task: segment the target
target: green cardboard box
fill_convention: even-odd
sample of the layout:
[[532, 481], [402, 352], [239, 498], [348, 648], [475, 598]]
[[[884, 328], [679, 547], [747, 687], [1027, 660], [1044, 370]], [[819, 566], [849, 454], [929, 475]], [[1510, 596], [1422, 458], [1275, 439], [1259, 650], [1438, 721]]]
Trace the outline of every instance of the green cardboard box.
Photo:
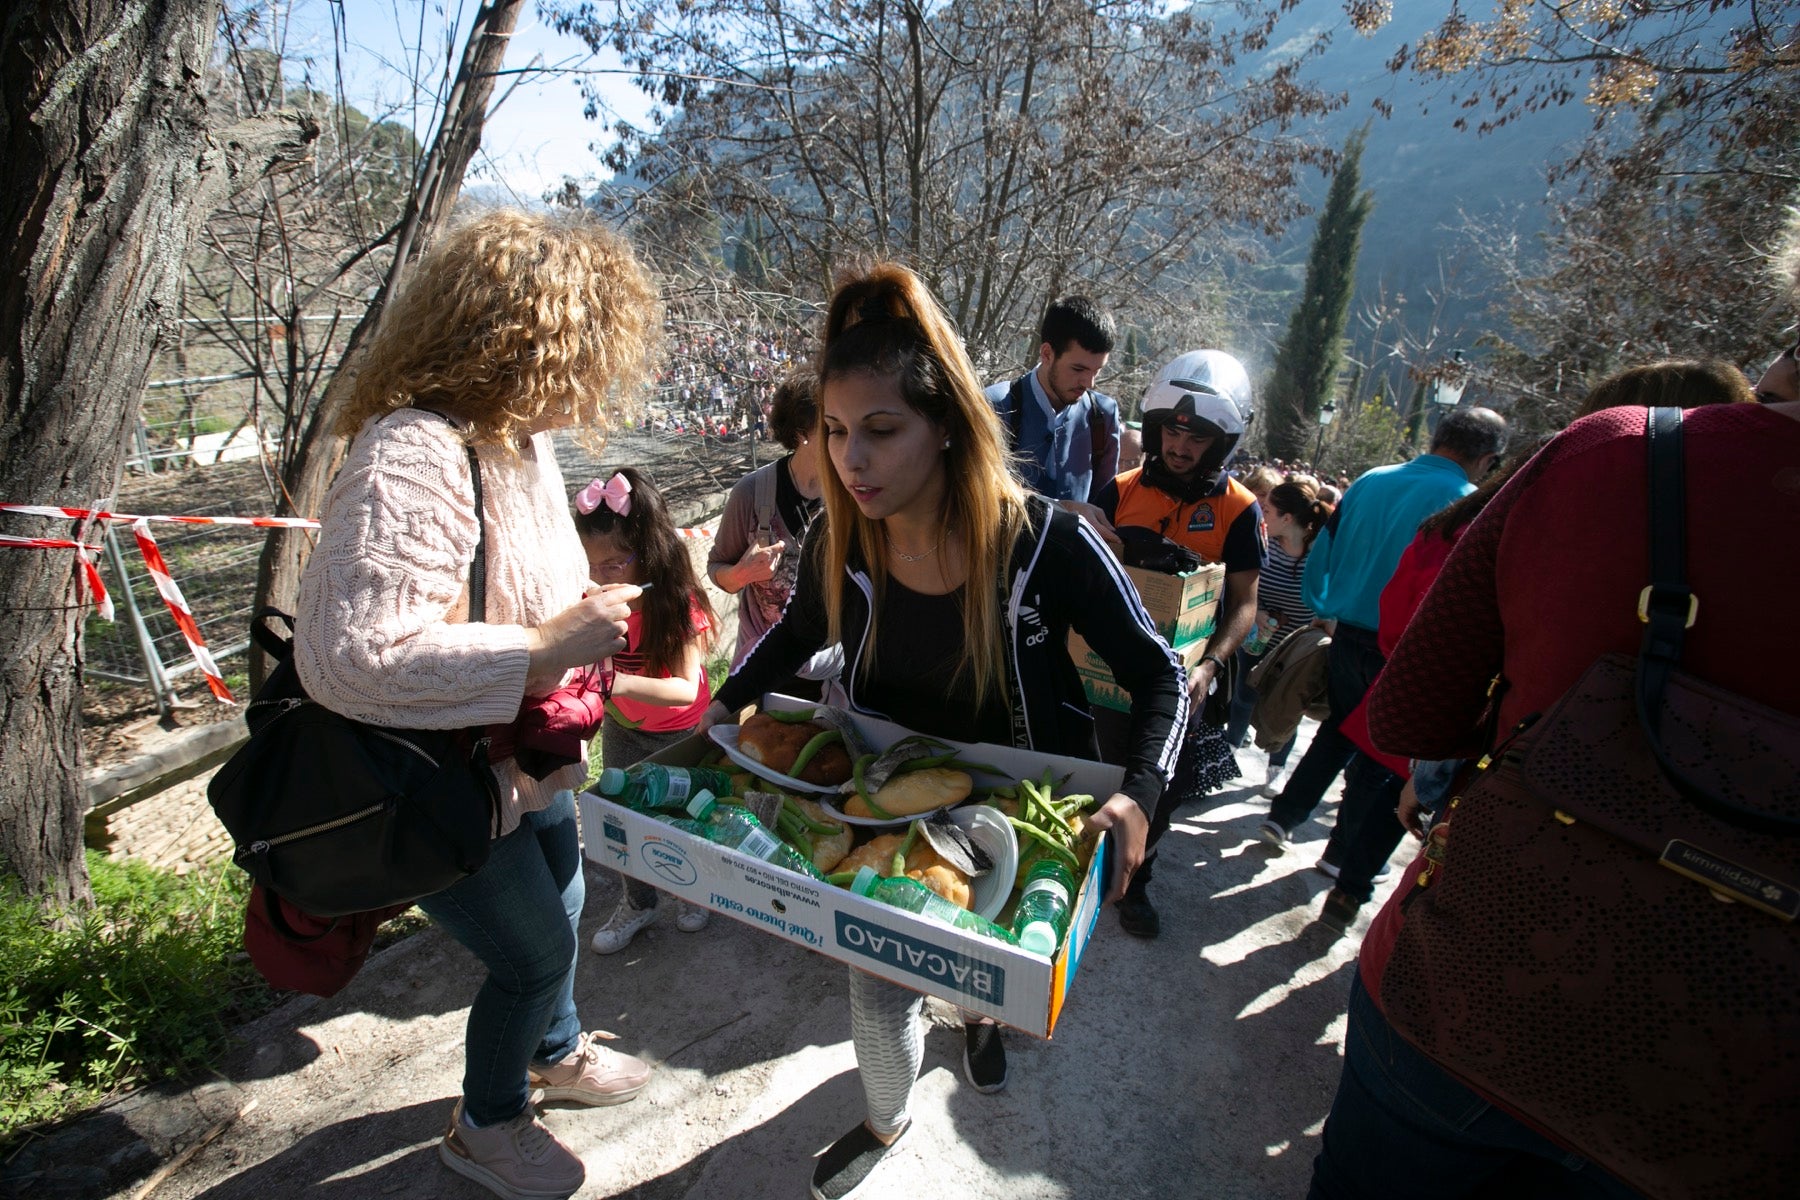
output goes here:
[[[1122, 712], [1130, 710], [1129, 696], [1119, 685], [1106, 663], [1078, 634], [1071, 632], [1068, 639], [1068, 650], [1080, 676], [1088, 699], [1092, 704]], [[1191, 668], [1199, 663], [1212, 630], [1210, 619], [1206, 630], [1198, 637], [1174, 648], [1184, 668]]]
[[1202, 567], [1186, 575], [1174, 576], [1131, 567], [1125, 568], [1137, 588], [1142, 601], [1163, 636], [1172, 646], [1181, 647], [1196, 639], [1210, 636], [1223, 590], [1224, 567], [1221, 563]]

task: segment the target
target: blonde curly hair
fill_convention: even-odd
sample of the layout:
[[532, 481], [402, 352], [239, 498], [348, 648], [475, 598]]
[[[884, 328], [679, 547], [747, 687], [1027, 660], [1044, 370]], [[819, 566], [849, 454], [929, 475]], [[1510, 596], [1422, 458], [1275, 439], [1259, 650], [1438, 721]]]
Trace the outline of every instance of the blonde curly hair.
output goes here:
[[487, 212], [456, 226], [419, 260], [399, 295], [390, 303], [367, 350], [337, 431], [351, 436], [368, 420], [407, 406], [428, 407], [469, 422], [472, 440], [516, 447], [533, 424], [546, 415], [573, 417], [575, 423], [603, 433], [608, 425], [608, 398], [628, 408], [655, 363], [663, 318], [656, 288], [623, 236], [589, 219], [502, 209]]

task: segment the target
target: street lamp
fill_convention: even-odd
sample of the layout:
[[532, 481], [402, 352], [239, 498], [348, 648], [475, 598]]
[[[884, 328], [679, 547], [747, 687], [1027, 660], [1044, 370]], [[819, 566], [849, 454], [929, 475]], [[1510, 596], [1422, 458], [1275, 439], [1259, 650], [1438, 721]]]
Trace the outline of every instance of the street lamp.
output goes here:
[[1462, 351], [1458, 349], [1453, 352], [1452, 359], [1434, 374], [1431, 385], [1431, 401], [1442, 410], [1447, 410], [1457, 406], [1468, 382], [1469, 370]]
[[1319, 430], [1313, 460], [1313, 466], [1316, 472], [1320, 467], [1320, 461], [1322, 454], [1322, 444], [1327, 428], [1335, 418], [1335, 403], [1328, 398], [1322, 405], [1318, 414], [1318, 420]]

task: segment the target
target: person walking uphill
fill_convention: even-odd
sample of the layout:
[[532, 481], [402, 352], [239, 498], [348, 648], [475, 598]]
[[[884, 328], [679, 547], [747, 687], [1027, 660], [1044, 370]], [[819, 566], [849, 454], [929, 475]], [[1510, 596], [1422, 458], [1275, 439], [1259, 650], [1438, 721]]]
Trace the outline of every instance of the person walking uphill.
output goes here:
[[1370, 470], [1353, 484], [1311, 546], [1303, 578], [1304, 598], [1319, 620], [1328, 622], [1334, 637], [1328, 653], [1328, 715], [1258, 831], [1264, 840], [1284, 850], [1290, 833], [1310, 816], [1337, 775], [1350, 761], [1356, 749], [1338, 728], [1364, 697], [1384, 662], [1377, 641], [1380, 594], [1423, 518], [1474, 490], [1471, 480], [1485, 477], [1504, 451], [1507, 438], [1505, 421], [1486, 408], [1467, 408], [1446, 413], [1432, 439], [1429, 452], [1409, 462]]
[[1039, 363], [1018, 379], [990, 384], [984, 394], [998, 412], [1026, 488], [1091, 521], [1109, 543], [1118, 545], [1113, 529], [1093, 502], [1093, 497], [1117, 475], [1120, 460], [1121, 420], [1117, 402], [1092, 386], [1106, 365], [1117, 334], [1113, 318], [1084, 296], [1069, 296], [1051, 303], [1040, 324]]
[[[299, 679], [317, 703], [376, 726], [455, 729], [513, 722], [526, 698], [556, 691], [571, 671], [623, 650], [633, 585], [591, 587], [549, 433], [577, 423], [603, 424], [605, 398], [642, 380], [660, 324], [656, 290], [622, 240], [599, 225], [501, 210], [457, 228], [423, 257], [381, 321], [339, 430], [355, 438], [325, 504], [320, 537], [301, 580], [294, 646]], [[511, 760], [497, 768], [504, 803], [497, 838], [484, 868], [418, 904], [487, 968], [468, 1015], [463, 1088], [438, 1151], [445, 1165], [504, 1197], [566, 1197], [585, 1181], [584, 1163], [538, 1120], [529, 1095], [596, 1105], [627, 1101], [647, 1084], [649, 1067], [581, 1030], [573, 997], [578, 925], [585, 894], [573, 793], [586, 776], [579, 763], [534, 779]], [[479, 536], [486, 561], [485, 623], [469, 623], [469, 570]], [[468, 451], [479, 459], [480, 511]]]
[[[1224, 563], [1226, 573], [1218, 620], [1199, 663], [1188, 674], [1189, 720], [1176, 773], [1165, 790], [1152, 821], [1144, 861], [1118, 907], [1121, 926], [1136, 937], [1153, 938], [1160, 934], [1160, 918], [1147, 893], [1158, 845], [1178, 805], [1205, 794], [1238, 774], [1235, 758], [1224, 736], [1233, 685], [1225, 668], [1251, 630], [1258, 602], [1258, 578], [1267, 556], [1260, 507], [1250, 490], [1229, 474], [1230, 463], [1254, 413], [1248, 373], [1236, 359], [1219, 351], [1199, 350], [1180, 355], [1162, 368], [1143, 399], [1146, 466], [1119, 477], [1099, 493], [1098, 504], [1118, 529], [1148, 530], [1197, 553], [1206, 563]], [[1103, 740], [1112, 751], [1111, 720], [1105, 720]]]
[[[1120, 792], [1106, 799], [1092, 821], [1112, 833], [1115, 867], [1109, 895], [1118, 900], [1141, 859], [1150, 815], [1175, 763], [1188, 702], [1178, 665], [1098, 534], [1082, 520], [1026, 493], [1008, 470], [1002, 426], [976, 384], [965, 351], [939, 306], [915, 275], [897, 265], [880, 265], [839, 285], [829, 306], [820, 360], [821, 430], [831, 467], [821, 473], [827, 515], [806, 538], [800, 576], [782, 617], [720, 689], [708, 721], [725, 720], [824, 645], [837, 641], [845, 650], [849, 709], [941, 737], [1098, 756], [1089, 708], [1065, 642], [1072, 627], [1090, 641], [1132, 696], [1132, 739]], [[810, 1190], [818, 1200], [842, 1200], [857, 1191], [909, 1125], [908, 1103], [923, 1055], [920, 994], [850, 969], [852, 1035], [869, 1115], [820, 1156]], [[1005, 1084], [1005, 1057], [997, 1025], [967, 1025], [964, 1072], [979, 1090], [994, 1091]]]

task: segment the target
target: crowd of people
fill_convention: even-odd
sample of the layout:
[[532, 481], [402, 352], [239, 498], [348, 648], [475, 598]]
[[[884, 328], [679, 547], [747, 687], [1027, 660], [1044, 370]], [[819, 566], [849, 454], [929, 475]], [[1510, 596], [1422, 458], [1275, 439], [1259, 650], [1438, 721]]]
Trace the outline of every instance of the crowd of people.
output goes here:
[[[707, 392], [755, 355], [770, 366], [768, 426], [787, 452], [733, 489], [707, 568], [714, 584], [741, 597], [730, 677], [712, 694], [703, 661], [722, 633], [651, 478], [627, 466], [567, 494], [548, 441], [556, 429], [603, 420], [608, 397], [643, 380], [659, 320], [654, 287], [618, 235], [573, 219], [500, 212], [477, 218], [430, 251], [384, 319], [343, 428], [355, 438], [302, 586], [295, 654], [310, 694], [362, 720], [450, 728], [503, 722], [562, 689], [601, 698], [604, 761], [619, 767], [723, 720], [773, 689], [817, 697], [930, 735], [1079, 754], [1120, 766], [1122, 782], [1092, 816], [1115, 845], [1107, 896], [1127, 934], [1157, 938], [1161, 920], [1148, 889], [1158, 842], [1175, 812], [1241, 774], [1237, 753], [1251, 734], [1270, 752], [1263, 853], [1283, 854], [1341, 773], [1344, 793], [1320, 868], [1335, 879], [1318, 919], [1348, 932], [1402, 838], [1455, 806], [1447, 780], [1554, 703], [1598, 654], [1633, 651], [1659, 603], [1647, 583], [1646, 447], [1652, 406], [1685, 408], [1686, 463], [1687, 579], [1703, 600], [1681, 668], [1792, 717], [1793, 638], [1742, 654], [1751, 615], [1796, 582], [1790, 556], [1766, 551], [1800, 526], [1800, 412], [1791, 347], [1755, 388], [1721, 363], [1654, 363], [1596, 387], [1591, 413], [1543, 445], [1512, 446], [1501, 414], [1475, 406], [1446, 413], [1424, 454], [1348, 481], [1239, 455], [1256, 413], [1249, 373], [1224, 351], [1190, 350], [1162, 366], [1142, 399], [1139, 431], [1098, 387], [1116, 336], [1111, 315], [1079, 295], [1049, 305], [1030, 368], [983, 388], [953, 326], [920, 278], [892, 263], [850, 273], [833, 293], [811, 367], [798, 368], [786, 335], [677, 340], [666, 379]], [[465, 1085], [439, 1149], [444, 1164], [505, 1197], [567, 1196], [584, 1181], [585, 1165], [538, 1119], [531, 1095], [595, 1105], [628, 1101], [649, 1083], [650, 1067], [580, 1025], [571, 990], [585, 893], [573, 800], [579, 766], [535, 776], [510, 760], [498, 766], [507, 804], [491, 858], [480, 872], [420, 904], [487, 969], [468, 1016]], [[1408, 872], [1371, 928], [1351, 996], [1345, 1067], [1314, 1168], [1313, 1197], [1665, 1194], [1660, 1174], [1469, 1084], [1462, 1069], [1412, 1044], [1397, 1019], [1457, 982], [1425, 970], [1387, 970], [1409, 898], [1431, 871]], [[848, 1006], [866, 1114], [814, 1162], [811, 1195], [844, 1200], [871, 1178], [912, 1121], [908, 1103], [923, 1054], [919, 995], [850, 968]], [[1218, 617], [1190, 667], [1157, 631], [1121, 562], [1145, 569], [1223, 564]], [[980, 1092], [1008, 1083], [1000, 1028], [971, 1016], [964, 1027], [963, 1073]], [[1105, 660], [1130, 700], [1124, 714], [1089, 706], [1065, 644], [1074, 631]], [[632, 881], [590, 945], [616, 952], [658, 912], [655, 890]], [[485, 622], [468, 622], [468, 563], [479, 537], [488, 555]], [[1795, 1055], [1793, 1023], [1763, 1028], [1777, 1071]], [[1292, 775], [1285, 768], [1306, 712], [1322, 719]], [[1745, 1121], [1771, 1124], [1794, 1104], [1791, 1073], [1783, 1095]], [[706, 913], [681, 905], [679, 928], [697, 932]], [[1678, 991], [1683, 961], [1660, 967]], [[1679, 1183], [1688, 1159], [1658, 1166]], [[480, 492], [464, 455], [480, 456]]]
[[745, 436], [762, 436], [767, 432], [769, 411], [780, 383], [806, 354], [809, 341], [803, 329], [765, 326], [739, 317], [715, 325], [669, 320], [665, 330], [666, 359], [655, 377], [647, 427], [658, 434], [701, 434], [733, 440]]

